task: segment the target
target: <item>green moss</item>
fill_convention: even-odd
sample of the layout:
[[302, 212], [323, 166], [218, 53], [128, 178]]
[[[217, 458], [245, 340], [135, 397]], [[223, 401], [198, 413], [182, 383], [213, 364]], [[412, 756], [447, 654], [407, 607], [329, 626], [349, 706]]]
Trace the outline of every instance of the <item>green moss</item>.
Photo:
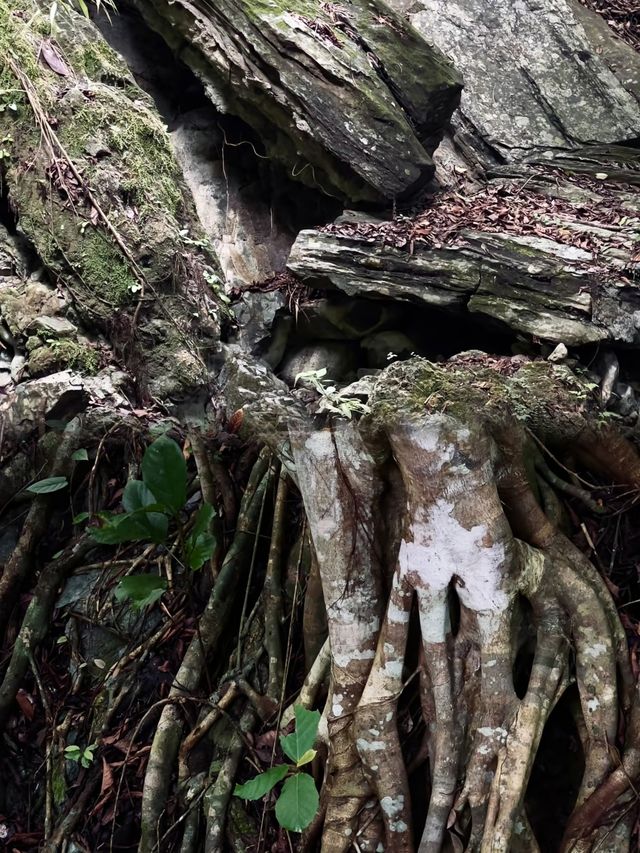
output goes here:
[[565, 367], [540, 361], [517, 364], [508, 359], [494, 359], [483, 354], [468, 354], [460, 359], [444, 364], [435, 364], [418, 357], [390, 366], [376, 387], [371, 402], [374, 422], [383, 425], [396, 422], [401, 411], [406, 417], [423, 417], [426, 412], [447, 413], [464, 421], [478, 416], [495, 427], [514, 418], [543, 433], [551, 422], [555, 432], [571, 431], [582, 418], [596, 410], [597, 406], [589, 385]]
[[55, 806], [60, 806], [65, 802], [67, 791], [66, 782], [64, 772], [64, 763], [61, 756], [58, 760], [53, 762], [51, 782], [53, 798]]
[[96, 80], [104, 80], [108, 78], [127, 78], [128, 74], [125, 66], [120, 58], [110, 46], [103, 40], [93, 40], [81, 44], [71, 58], [73, 64], [76, 69], [85, 73], [88, 78]]
[[130, 302], [137, 288], [138, 283], [127, 260], [123, 257], [119, 249], [104, 235], [94, 229], [86, 229], [81, 239], [79, 258], [80, 273], [85, 286], [100, 298], [111, 304], [115, 308]]
[[8, 0], [0, 0], [0, 49], [4, 55], [11, 55], [21, 63], [20, 69], [30, 76], [39, 77], [40, 75], [37, 63], [37, 51], [34, 55], [35, 44], [32, 33], [34, 29], [33, 24], [34, 20], [33, 15], [39, 17], [40, 9], [32, 2], [8, 2]]
[[139, 98], [134, 102], [122, 90], [99, 84], [92, 84], [92, 99], [65, 120], [59, 132], [60, 137], [72, 158], [79, 162], [86, 160], [82, 170], [90, 180], [92, 174], [108, 170], [110, 165], [108, 156], [98, 164], [87, 160], [86, 146], [97, 140], [112, 152], [118, 164], [119, 192], [123, 203], [136, 208], [140, 218], [150, 217], [159, 210], [175, 217], [179, 214], [183, 202], [180, 173], [174, 159], [165, 127], [142, 100], [142, 93], [138, 92]]
[[[64, 156], [47, 148], [34, 110], [23, 93], [16, 116], [0, 111], [0, 139], [9, 132], [12, 137], [10, 161], [2, 164], [2, 175], [24, 231], [52, 276], [72, 294], [79, 323], [110, 330], [115, 311], [134, 313], [139, 284], [127, 255], [143, 268], [149, 284], [144, 312], [137, 315], [139, 334], [148, 326], [151, 345], [142, 347], [138, 375], [152, 387], [176, 387], [203, 383], [202, 367], [180, 335], [163, 335], [156, 352], [154, 346], [154, 293], [165, 292], [174, 275], [176, 290], [191, 279], [189, 260], [184, 258], [179, 229], [189, 226], [198, 237], [197, 214], [184, 191], [180, 170], [173, 156], [168, 134], [150, 99], [138, 89], [121, 60], [114, 54], [94, 27], [80, 15], [58, 8], [56, 42], [75, 75], [62, 78], [37, 60], [42, 40], [37, 24], [48, 9], [48, 1], [37, 6], [33, 0], [0, 0], [0, 100], [21, 90], [21, 81], [9, 70], [7, 58], [15, 57], [15, 63], [29, 79], [44, 114], [55, 117], [54, 129], [73, 165], [109, 220], [109, 227], [95, 215], [88, 198], [68, 169], [60, 182], [51, 161], [63, 162]], [[92, 347], [65, 339], [32, 348], [28, 362], [32, 372], [45, 373], [64, 366], [90, 373], [98, 369], [99, 355]], [[188, 327], [193, 309], [180, 297], [171, 313], [172, 327]], [[116, 229], [128, 252], [121, 251], [110, 230]]]
[[143, 337], [147, 360], [147, 369], [154, 378], [154, 395], [163, 399], [171, 396], [179, 389], [191, 389], [202, 386], [206, 379], [206, 373], [199, 359], [187, 349], [176, 328], [165, 321], [155, 321], [154, 326], [155, 338], [146, 330]]
[[63, 364], [84, 374], [91, 375], [97, 373], [100, 365], [100, 360], [98, 352], [91, 346], [70, 340], [62, 340], [54, 342], [51, 346]]
[[72, 339], [62, 339], [58, 340], [49, 340], [46, 344], [35, 349], [31, 352], [28, 363], [30, 373], [34, 376], [49, 373], [55, 370], [70, 369], [86, 375], [93, 375], [98, 371], [100, 364], [99, 354], [95, 349], [87, 344], [80, 343]]
[[12, 68], [10, 62], [30, 80], [45, 110], [52, 106], [57, 93], [57, 79], [53, 74], [47, 75], [37, 58], [42, 41], [33, 27], [41, 12], [34, 2], [12, 2], [0, 0], [0, 140], [5, 139], [4, 148], [12, 151], [4, 166], [27, 159], [31, 151], [42, 142], [34, 125], [32, 112], [20, 80]]

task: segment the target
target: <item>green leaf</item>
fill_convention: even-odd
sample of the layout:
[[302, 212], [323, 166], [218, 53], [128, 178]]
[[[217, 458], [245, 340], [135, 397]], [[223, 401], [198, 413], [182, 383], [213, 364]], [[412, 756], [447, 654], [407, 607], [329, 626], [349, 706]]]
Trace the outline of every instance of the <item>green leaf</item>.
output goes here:
[[303, 371], [299, 373], [295, 376], [294, 383], [294, 387], [298, 382], [300, 380], [314, 380], [318, 381], [324, 377], [327, 373], [327, 368], [323, 368], [316, 370], [311, 370]]
[[313, 749], [308, 749], [300, 758], [297, 762], [297, 767], [301, 767], [310, 762], [313, 761], [317, 754], [317, 750]]
[[89, 11], [87, 6], [85, 0], [76, 0], [76, 3], [83, 15], [88, 19], [89, 19]]
[[139, 541], [146, 538], [147, 531], [138, 524], [136, 519], [131, 514], [126, 513], [114, 516], [106, 521], [101, 527], [94, 528], [90, 532], [93, 539], [100, 544], [112, 545], [126, 542]]
[[55, 492], [67, 488], [68, 482], [66, 477], [52, 477], [35, 482], [27, 487], [26, 491], [36, 494], [46, 494]]
[[198, 536], [194, 542], [191, 537], [187, 540], [186, 547], [186, 560], [190, 568], [194, 571], [199, 570], [213, 555], [216, 549], [217, 541], [213, 535], [205, 533]]
[[307, 828], [317, 813], [319, 801], [318, 793], [313, 778], [305, 773], [298, 773], [285, 781], [282, 791], [276, 803], [275, 809], [276, 817], [281, 827], [294, 832], [300, 832]]
[[102, 527], [93, 529], [91, 533], [93, 539], [100, 544], [120, 544], [125, 542], [142, 541], [148, 540], [157, 544], [165, 541], [168, 533], [168, 519], [166, 515], [158, 513], [140, 510], [130, 513], [124, 513], [110, 517]]
[[75, 461], [88, 461], [88, 453], [86, 449], [80, 448], [73, 453], [71, 458]]
[[80, 747], [76, 745], [71, 745], [66, 747], [64, 751], [65, 757], [69, 760], [74, 761], [78, 761], [82, 753], [82, 751]]
[[118, 601], [124, 601], [129, 600], [134, 608], [141, 609], [154, 603], [159, 600], [166, 589], [167, 584], [165, 579], [152, 575], [132, 575], [122, 579], [116, 588], [115, 592], [115, 596]]
[[148, 447], [144, 455], [142, 463], [142, 474], [145, 485], [153, 494], [158, 502], [162, 504], [173, 514], [177, 514], [185, 504], [187, 495], [187, 472], [186, 463], [181, 450], [176, 442], [165, 436], [161, 436]]
[[122, 501], [125, 511], [130, 512], [146, 508], [157, 503], [156, 498], [146, 485], [142, 481], [133, 479], [128, 481], [125, 487], [123, 494]]
[[83, 521], [87, 520], [90, 516], [91, 515], [87, 512], [81, 512], [73, 517], [72, 522], [73, 520], [73, 524], [79, 524]]
[[55, 19], [57, 12], [57, 2], [54, 1], [50, 6], [49, 13], [49, 18], [50, 28], [53, 35], [55, 28]]
[[185, 542], [185, 559], [190, 568], [194, 571], [198, 570], [211, 558], [215, 551], [217, 543], [216, 538], [208, 532], [211, 521], [215, 514], [214, 508], [209, 503], [204, 503], [197, 512], [192, 530]]
[[211, 521], [215, 515], [215, 510], [211, 504], [206, 502], [202, 504], [197, 513], [191, 533], [195, 540], [200, 535], [209, 531], [209, 528]]
[[135, 514], [136, 521], [145, 529], [147, 538], [152, 542], [159, 544], [166, 541], [168, 533], [168, 517], [162, 513], [145, 511], [141, 511]]
[[290, 769], [288, 765], [278, 765], [255, 777], [244, 784], [236, 785], [234, 795], [246, 800], [257, 800], [261, 798], [271, 791], [273, 787], [285, 777]]
[[296, 724], [295, 731], [291, 734], [280, 738], [281, 745], [286, 755], [297, 763], [307, 751], [313, 748], [316, 738], [320, 717], [320, 712], [308, 710], [298, 704], [295, 708], [295, 714]]
[[168, 530], [168, 520], [162, 511], [164, 507], [158, 503], [154, 495], [142, 481], [130, 480], [126, 485], [123, 494], [123, 507], [135, 519], [135, 523], [145, 535], [141, 537], [156, 543], [165, 541]]

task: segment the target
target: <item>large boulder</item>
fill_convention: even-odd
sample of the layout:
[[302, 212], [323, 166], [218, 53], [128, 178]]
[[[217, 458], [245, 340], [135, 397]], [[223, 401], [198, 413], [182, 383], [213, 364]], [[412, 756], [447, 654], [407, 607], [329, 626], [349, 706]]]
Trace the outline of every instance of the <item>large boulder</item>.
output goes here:
[[[141, 391], [163, 398], [180, 397], [207, 381], [206, 358], [217, 346], [219, 327], [215, 294], [205, 279], [220, 271], [215, 260], [202, 248], [198, 221], [164, 125], [151, 99], [139, 89], [121, 58], [108, 46], [93, 23], [63, 4], [51, 11], [48, 3], [0, 0], [0, 88], [13, 92], [11, 108], [0, 110], [0, 134], [6, 150], [2, 162], [2, 183], [29, 251], [29, 264], [45, 268], [44, 282], [0, 281], [0, 313], [20, 348], [29, 345], [29, 367], [33, 375], [66, 368], [81, 369], [88, 356], [93, 373], [98, 362], [93, 350], [79, 350], [74, 328], [100, 331], [112, 346], [109, 358], [127, 366]], [[34, 345], [54, 336], [37, 319], [50, 317], [65, 341], [55, 343], [54, 352]], [[55, 15], [55, 39], [42, 36], [51, 30], [50, 16]], [[187, 228], [195, 239], [188, 245], [183, 236]], [[194, 317], [198, 318], [198, 341], [193, 334]]]
[[203, 83], [209, 97], [220, 110], [241, 117], [258, 134], [266, 155], [285, 165], [292, 176], [321, 191], [358, 202], [388, 201], [410, 195], [433, 174], [432, 156], [459, 98], [461, 78], [440, 51], [428, 44], [412, 26], [380, 0], [352, 0], [339, 6], [298, 0], [283, 8], [275, 2], [256, 3], [249, 0], [221, 0], [215, 3], [158, 0], [135, 0], [135, 6]]
[[519, 160], [541, 150], [576, 147], [584, 144], [624, 142], [640, 137], [640, 57], [610, 32], [603, 20], [574, 0], [441, 0], [390, 0], [392, 7], [406, 14], [413, 25], [433, 44], [450, 56], [464, 75], [465, 89], [454, 124], [458, 141], [473, 158], [485, 163]]

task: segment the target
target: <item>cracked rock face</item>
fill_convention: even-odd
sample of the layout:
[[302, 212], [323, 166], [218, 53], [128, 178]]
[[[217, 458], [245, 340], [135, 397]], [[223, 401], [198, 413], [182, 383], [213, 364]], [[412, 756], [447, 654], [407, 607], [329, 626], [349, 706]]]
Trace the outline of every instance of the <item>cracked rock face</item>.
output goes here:
[[208, 96], [219, 110], [239, 117], [257, 132], [268, 156], [286, 165], [295, 179], [331, 195], [359, 202], [383, 202], [412, 194], [432, 176], [434, 168], [431, 156], [457, 104], [461, 85], [460, 77], [441, 52], [383, 3], [355, 0], [339, 7], [298, 1], [283, 9], [277, 3], [223, 2], [216, 4], [136, 0], [135, 4], [150, 26], [163, 36], [204, 84]]
[[465, 83], [460, 109], [453, 120], [457, 133], [488, 161], [518, 161], [538, 149], [571, 148], [590, 143], [611, 143], [631, 140], [640, 136], [640, 110], [637, 81], [640, 70], [640, 59], [627, 45], [617, 45], [614, 53], [604, 48], [617, 39], [604, 33], [595, 15], [579, 5], [578, 0], [497, 0], [491, 3], [475, 0], [390, 0], [393, 8], [407, 13], [411, 23], [450, 58], [462, 72]]

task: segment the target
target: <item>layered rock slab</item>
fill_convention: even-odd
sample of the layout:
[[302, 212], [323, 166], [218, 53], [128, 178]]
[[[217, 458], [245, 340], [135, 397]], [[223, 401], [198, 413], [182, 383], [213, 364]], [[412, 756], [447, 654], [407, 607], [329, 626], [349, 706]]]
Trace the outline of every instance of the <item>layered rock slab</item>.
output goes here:
[[387, 222], [345, 217], [326, 229], [301, 231], [288, 261], [289, 270], [315, 288], [338, 289], [346, 294], [413, 302], [453, 312], [473, 314], [516, 332], [550, 341], [578, 345], [608, 340], [640, 346], [640, 289], [637, 284], [639, 227], [637, 191], [604, 188], [598, 194], [595, 182], [582, 177], [563, 181], [555, 173], [541, 177], [534, 172], [517, 179], [502, 178], [466, 198], [464, 191], [452, 190], [413, 218], [403, 217]]
[[201, 80], [217, 109], [239, 116], [257, 132], [268, 156], [286, 165], [293, 177], [324, 192], [357, 202], [375, 202], [408, 196], [433, 174], [432, 154], [460, 97], [461, 78], [441, 52], [427, 43], [418, 32], [380, 0], [355, 0], [339, 5], [298, 0], [283, 8], [274, 1], [252, 2], [245, 0], [154, 2], [135, 0], [135, 6]]

